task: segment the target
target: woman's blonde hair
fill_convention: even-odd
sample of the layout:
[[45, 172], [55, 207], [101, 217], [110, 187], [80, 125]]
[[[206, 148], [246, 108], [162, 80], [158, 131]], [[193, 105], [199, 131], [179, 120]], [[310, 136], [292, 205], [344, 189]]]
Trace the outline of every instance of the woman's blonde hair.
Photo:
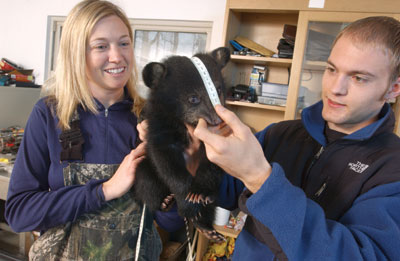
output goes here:
[[[54, 75], [45, 83], [43, 89], [44, 95], [48, 96], [48, 101], [55, 104], [56, 114], [59, 119], [59, 127], [64, 130], [70, 128], [70, 120], [78, 105], [80, 105], [85, 109], [97, 114], [97, 107], [87, 83], [86, 70], [86, 51], [87, 45], [91, 32], [98, 21], [106, 17], [114, 15], [120, 18], [128, 29], [131, 40], [133, 42], [133, 33], [129, 22], [124, 12], [117, 6], [110, 2], [102, 0], [84, 0], [76, 5], [69, 13], [63, 27]], [[126, 86], [128, 96], [134, 101], [132, 112], [139, 116], [144, 103], [144, 101], [138, 94], [136, 90], [137, 73], [136, 66], [133, 56], [133, 69]]]

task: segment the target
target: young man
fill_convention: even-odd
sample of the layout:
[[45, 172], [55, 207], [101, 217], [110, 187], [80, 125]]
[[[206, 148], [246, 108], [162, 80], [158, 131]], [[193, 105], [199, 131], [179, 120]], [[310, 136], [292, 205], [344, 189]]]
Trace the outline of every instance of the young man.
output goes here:
[[205, 143], [208, 157], [233, 177], [227, 176], [222, 191], [222, 204], [232, 207], [242, 188], [239, 179], [246, 187], [238, 201], [239, 206], [248, 216], [246, 223], [236, 242], [233, 260], [270, 260], [274, 258], [294, 260], [396, 260], [400, 255], [400, 140], [393, 132], [394, 115], [386, 101], [400, 95], [400, 21], [387, 17], [370, 17], [353, 22], [339, 34], [333, 46], [322, 81], [322, 101], [303, 110], [302, 119], [276, 123], [257, 134], [258, 141], [247, 127], [231, 112], [220, 106], [216, 107], [218, 114], [233, 131], [227, 138], [209, 131], [204, 120], [199, 123], [193, 134]]

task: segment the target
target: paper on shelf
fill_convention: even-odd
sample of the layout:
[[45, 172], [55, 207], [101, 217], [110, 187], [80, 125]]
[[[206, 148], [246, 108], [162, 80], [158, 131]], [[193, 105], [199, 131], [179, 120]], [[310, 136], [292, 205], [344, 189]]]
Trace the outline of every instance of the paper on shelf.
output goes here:
[[308, 7], [311, 8], [324, 8], [324, 6], [325, 0], [309, 0], [309, 4]]

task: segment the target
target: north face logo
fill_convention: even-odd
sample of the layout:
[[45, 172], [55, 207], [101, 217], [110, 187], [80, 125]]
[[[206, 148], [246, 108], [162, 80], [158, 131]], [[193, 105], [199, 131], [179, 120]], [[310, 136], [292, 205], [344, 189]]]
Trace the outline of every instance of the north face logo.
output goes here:
[[358, 163], [349, 163], [348, 165], [350, 169], [358, 173], [361, 173], [366, 170], [369, 166], [369, 165], [364, 164], [358, 161], [356, 162]]

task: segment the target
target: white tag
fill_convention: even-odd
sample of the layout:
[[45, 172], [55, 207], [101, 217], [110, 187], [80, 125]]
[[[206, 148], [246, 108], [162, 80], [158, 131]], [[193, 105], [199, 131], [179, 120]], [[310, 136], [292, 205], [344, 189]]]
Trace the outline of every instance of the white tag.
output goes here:
[[199, 72], [205, 86], [210, 99], [214, 107], [218, 104], [221, 104], [218, 94], [205, 65], [203, 63], [198, 57], [192, 57], [191, 60]]
[[308, 7], [311, 8], [324, 8], [324, 4], [325, 0], [309, 0], [309, 4]]

